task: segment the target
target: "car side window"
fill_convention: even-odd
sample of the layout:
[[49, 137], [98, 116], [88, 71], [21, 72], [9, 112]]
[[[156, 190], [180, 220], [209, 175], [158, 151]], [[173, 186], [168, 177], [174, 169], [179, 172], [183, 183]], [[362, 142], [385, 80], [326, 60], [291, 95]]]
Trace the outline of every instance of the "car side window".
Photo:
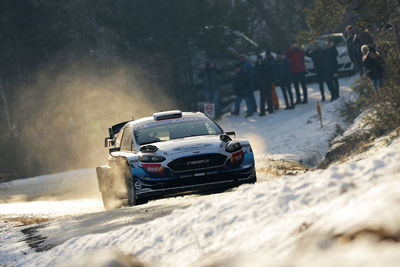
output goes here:
[[132, 151], [132, 136], [131, 132], [129, 128], [126, 128], [123, 133], [121, 143], [121, 150], [126, 151]]

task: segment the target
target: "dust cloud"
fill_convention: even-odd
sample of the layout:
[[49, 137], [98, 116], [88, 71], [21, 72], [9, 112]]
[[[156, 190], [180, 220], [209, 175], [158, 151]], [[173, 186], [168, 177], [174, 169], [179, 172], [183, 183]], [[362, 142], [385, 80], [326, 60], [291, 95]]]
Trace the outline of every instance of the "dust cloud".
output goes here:
[[105, 163], [108, 151], [103, 147], [104, 139], [108, 133], [108, 127], [119, 122], [150, 115], [154, 112], [176, 107], [166, 88], [172, 77], [164, 69], [163, 73], [167, 80], [161, 81], [155, 70], [149, 70], [133, 64], [104, 64], [81, 60], [80, 62], [63, 67], [50, 66], [39, 72], [35, 80], [29, 85], [24, 88], [14, 111], [17, 115], [18, 137], [18, 168], [25, 170], [24, 177], [30, 177], [45, 173], [51, 173], [86, 167], [92, 167]]
[[[39, 71], [33, 80], [19, 90], [21, 93], [13, 111], [17, 120], [16, 153], [16, 161], [21, 176], [35, 178], [12, 181], [0, 184], [0, 217], [19, 215], [44, 215], [52, 217], [95, 212], [104, 210], [101, 199], [94, 167], [106, 163], [108, 152], [104, 147], [104, 139], [108, 134], [108, 128], [117, 123], [150, 115], [154, 112], [167, 109], [176, 108], [168, 90], [172, 82], [167, 68], [160, 63], [162, 70], [147, 65], [95, 62], [91, 60], [83, 59], [63, 67], [58, 64], [50, 64]], [[37, 175], [56, 173], [51, 175]]]
[[265, 155], [266, 153], [267, 155], [267, 144], [265, 138], [257, 134], [250, 133], [243, 133], [243, 137], [249, 141], [253, 150], [255, 155], [260, 156], [260, 157]]

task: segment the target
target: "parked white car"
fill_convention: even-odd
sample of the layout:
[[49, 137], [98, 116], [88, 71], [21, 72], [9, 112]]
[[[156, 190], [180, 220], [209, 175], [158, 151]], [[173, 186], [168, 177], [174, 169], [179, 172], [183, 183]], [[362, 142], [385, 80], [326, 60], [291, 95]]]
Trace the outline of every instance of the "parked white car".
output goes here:
[[[351, 73], [354, 71], [355, 67], [349, 56], [348, 50], [345, 37], [342, 33], [334, 33], [321, 36], [318, 41], [323, 41], [327, 39], [335, 46], [338, 51], [338, 57], [337, 57], [339, 69], [338, 70], [339, 73]], [[313, 63], [311, 58], [306, 56], [305, 59], [306, 73], [306, 77], [312, 77], [316, 75]]]

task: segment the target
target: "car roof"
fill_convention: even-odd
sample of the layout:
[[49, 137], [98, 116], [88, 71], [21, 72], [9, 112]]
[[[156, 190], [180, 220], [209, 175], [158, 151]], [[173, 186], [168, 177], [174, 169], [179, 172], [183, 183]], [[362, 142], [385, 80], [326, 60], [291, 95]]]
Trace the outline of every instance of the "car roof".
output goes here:
[[[155, 120], [153, 116], [148, 116], [150, 117], [144, 117], [140, 119], [128, 122], [124, 127], [129, 126], [135, 127], [133, 126], [140, 124], [144, 124], [148, 123], [157, 122], [157, 120]], [[182, 112], [182, 117], [179, 118], [208, 118], [206, 115], [200, 112]], [[170, 118], [173, 119], [180, 119], [178, 118]], [[168, 119], [163, 119], [166, 120], [170, 120]], [[160, 121], [159, 119], [158, 121]]]
[[343, 37], [344, 36], [343, 33], [332, 33], [330, 34], [326, 34], [319, 37], [320, 38], [333, 37], [331, 36]]

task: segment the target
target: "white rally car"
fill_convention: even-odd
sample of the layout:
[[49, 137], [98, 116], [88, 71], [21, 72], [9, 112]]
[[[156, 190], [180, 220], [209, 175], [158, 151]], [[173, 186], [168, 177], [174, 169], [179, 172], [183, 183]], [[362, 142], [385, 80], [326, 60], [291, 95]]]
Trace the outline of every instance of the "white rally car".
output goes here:
[[105, 139], [105, 147], [111, 147], [107, 165], [96, 168], [100, 191], [102, 195], [105, 208], [110, 209], [120, 207], [124, 204], [135, 205], [144, 203], [149, 199], [191, 191], [198, 191], [216, 188], [227, 188], [244, 183], [256, 183], [256, 176], [253, 152], [248, 141], [232, 139], [234, 132], [225, 132], [211, 119], [202, 113], [183, 112], [176, 110], [172, 111], [155, 113], [152, 117], [147, 117], [137, 120], [120, 123], [109, 128], [110, 136]]

